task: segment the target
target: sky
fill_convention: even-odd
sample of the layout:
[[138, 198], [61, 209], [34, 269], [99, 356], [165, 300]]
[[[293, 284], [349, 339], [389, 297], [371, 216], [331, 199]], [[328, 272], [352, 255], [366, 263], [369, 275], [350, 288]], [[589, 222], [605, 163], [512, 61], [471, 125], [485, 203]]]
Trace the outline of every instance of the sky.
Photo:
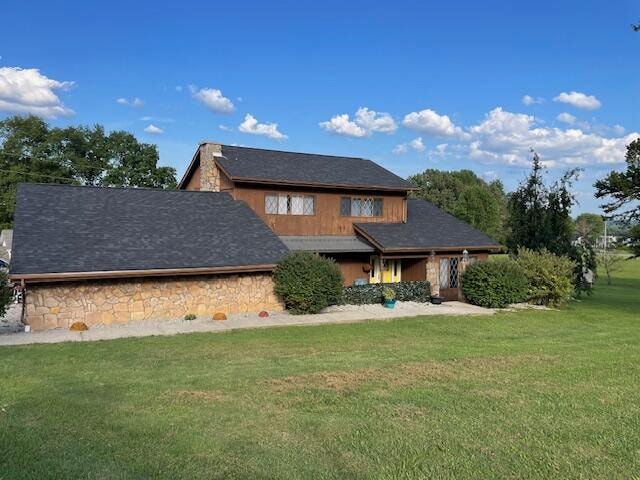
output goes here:
[[39, 115], [55, 126], [103, 124], [108, 130], [128, 130], [142, 141], [158, 144], [161, 164], [175, 167], [180, 178], [200, 142], [207, 140], [253, 147], [370, 158], [403, 177], [431, 168], [447, 170], [470, 169], [487, 180], [499, 179], [512, 191], [526, 175], [534, 148], [548, 167], [549, 180], [559, 177], [568, 167], [584, 169], [574, 187], [579, 204], [573, 212], [599, 211], [592, 184], [612, 169], [624, 169], [624, 146], [640, 136], [640, 33], [634, 33], [629, 25], [640, 21], [640, 0], [515, 2], [511, 1], [385, 2], [343, 1], [125, 2], [66, 2], [9, 2], [0, 12], [0, 119], [16, 113]]

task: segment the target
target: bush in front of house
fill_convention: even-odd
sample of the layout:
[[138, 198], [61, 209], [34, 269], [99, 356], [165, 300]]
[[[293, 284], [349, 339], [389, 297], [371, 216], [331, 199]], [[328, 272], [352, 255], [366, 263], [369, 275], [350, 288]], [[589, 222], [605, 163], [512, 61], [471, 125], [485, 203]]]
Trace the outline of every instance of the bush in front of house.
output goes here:
[[344, 287], [342, 297], [342, 304], [359, 305], [381, 303], [383, 298], [382, 291], [384, 287], [389, 287], [395, 291], [395, 300], [402, 301], [429, 302], [431, 293], [429, 281], [403, 281], [396, 283], [388, 283], [357, 285]]
[[479, 262], [468, 266], [461, 277], [461, 287], [466, 300], [475, 305], [490, 308], [503, 308], [509, 304], [523, 302], [527, 300], [529, 292], [529, 282], [525, 271], [514, 261], [510, 259], [488, 262]]
[[8, 282], [8, 275], [4, 272], [0, 272], [0, 317], [4, 316], [10, 304], [12, 299], [12, 295], [11, 288]]
[[279, 263], [274, 272], [275, 292], [282, 297], [286, 308], [293, 314], [317, 313], [328, 306], [339, 303], [342, 297], [343, 279], [341, 271], [335, 261], [310, 252], [291, 252]]
[[567, 257], [556, 255], [544, 249], [536, 251], [525, 248], [519, 248], [516, 262], [524, 271], [530, 283], [528, 301], [531, 303], [541, 305], [560, 306], [571, 298], [575, 289], [573, 281], [574, 275], [575, 263]]

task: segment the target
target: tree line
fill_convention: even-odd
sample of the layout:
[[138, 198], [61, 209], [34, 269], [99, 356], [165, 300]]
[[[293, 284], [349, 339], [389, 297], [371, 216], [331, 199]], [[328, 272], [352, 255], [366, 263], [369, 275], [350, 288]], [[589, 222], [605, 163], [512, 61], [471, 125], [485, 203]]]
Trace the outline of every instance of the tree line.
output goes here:
[[[159, 155], [155, 145], [140, 142], [130, 133], [123, 131], [107, 133], [101, 125], [53, 128], [36, 116], [12, 116], [0, 122], [0, 228], [9, 228], [12, 223], [15, 204], [15, 189], [18, 182], [67, 183], [82, 185], [176, 188], [176, 169], [158, 165]], [[533, 151], [531, 172], [515, 191], [506, 193], [500, 180], [486, 181], [470, 170], [448, 171], [429, 169], [408, 178], [419, 188], [413, 195], [426, 200], [480, 230], [514, 251], [521, 247], [537, 250], [544, 248], [560, 255], [577, 255], [573, 241], [576, 236], [585, 237], [601, 235], [602, 221], [597, 214], [583, 215], [573, 222], [570, 211], [577, 201], [571, 191], [572, 182], [577, 178], [578, 170], [569, 170], [553, 182], [547, 182], [540, 159]], [[609, 199], [602, 206], [605, 213], [627, 225], [640, 222], [640, 138], [627, 147], [625, 171], [613, 171], [605, 178], [596, 182], [596, 197]]]
[[130, 132], [116, 131], [107, 134], [102, 126], [96, 125], [92, 127], [76, 126], [61, 128], [52, 128], [40, 118], [33, 116], [12, 116], [0, 122], [0, 228], [11, 228], [14, 213], [16, 185], [20, 182], [61, 183], [101, 186], [126, 186], [164, 188], [176, 188], [176, 171], [173, 167], [158, 166], [159, 154], [156, 146], [139, 142]]

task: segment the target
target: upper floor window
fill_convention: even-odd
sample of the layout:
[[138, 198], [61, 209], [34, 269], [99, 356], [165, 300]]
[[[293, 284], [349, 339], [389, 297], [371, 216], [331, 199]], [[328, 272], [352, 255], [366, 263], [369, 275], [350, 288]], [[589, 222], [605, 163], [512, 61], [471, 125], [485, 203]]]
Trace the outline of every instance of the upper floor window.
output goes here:
[[365, 197], [342, 197], [340, 205], [340, 216], [352, 216], [375, 217], [383, 216], [383, 198]]
[[315, 215], [315, 197], [311, 195], [281, 194], [265, 194], [265, 213], [268, 214], [293, 215]]

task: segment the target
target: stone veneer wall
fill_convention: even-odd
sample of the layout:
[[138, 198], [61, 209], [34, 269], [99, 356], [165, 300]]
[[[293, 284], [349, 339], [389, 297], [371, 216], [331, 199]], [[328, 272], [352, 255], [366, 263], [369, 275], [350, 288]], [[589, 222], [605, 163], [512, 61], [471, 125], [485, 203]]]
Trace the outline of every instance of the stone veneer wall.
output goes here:
[[205, 143], [200, 146], [200, 191], [211, 191], [220, 192], [220, 172], [214, 161], [214, 157], [222, 154], [221, 144]]
[[28, 285], [26, 296], [26, 321], [33, 330], [45, 330], [53, 328], [68, 328], [73, 322], [82, 321], [89, 326], [102, 324], [123, 323], [134, 320], [165, 319], [181, 318], [188, 313], [211, 316], [216, 312], [233, 313], [283, 310], [283, 305], [274, 292], [274, 284], [270, 273], [250, 273], [244, 274], [211, 275], [107, 280], [92, 280]]

